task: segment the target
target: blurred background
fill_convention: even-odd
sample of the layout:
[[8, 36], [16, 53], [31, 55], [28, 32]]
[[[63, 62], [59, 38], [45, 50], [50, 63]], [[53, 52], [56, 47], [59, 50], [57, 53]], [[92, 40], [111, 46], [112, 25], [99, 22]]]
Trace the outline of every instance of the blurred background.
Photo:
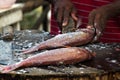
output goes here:
[[20, 3], [24, 4], [23, 9], [23, 19], [20, 23], [21, 25], [21, 29], [38, 29], [42, 30], [49, 31], [48, 29], [50, 25], [49, 24], [51, 13], [50, 8], [50, 4], [44, 0], [17, 0], [16, 3]]
[[50, 23], [49, 25], [50, 21], [51, 13], [50, 9], [50, 5], [47, 1], [43, 0], [0, 0], [0, 34], [1, 32], [4, 33], [14, 32], [16, 30], [21, 30], [30, 29], [34, 30], [33, 29], [37, 30], [50, 31]]

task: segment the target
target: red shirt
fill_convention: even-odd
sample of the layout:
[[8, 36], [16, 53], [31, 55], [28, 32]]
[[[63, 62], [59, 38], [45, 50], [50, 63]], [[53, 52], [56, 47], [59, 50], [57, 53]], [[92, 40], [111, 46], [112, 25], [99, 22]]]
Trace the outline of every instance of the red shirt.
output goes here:
[[[88, 22], [88, 16], [90, 12], [94, 9], [96, 9], [96, 8], [101, 6], [104, 5], [109, 4], [115, 0], [71, 0], [77, 9], [79, 15], [77, 16], [80, 16], [82, 19], [82, 23], [81, 27], [86, 27]], [[116, 17], [118, 18], [113, 18], [109, 20], [108, 21], [103, 34], [100, 38], [100, 41], [105, 42], [120, 42], [120, 17]], [[59, 29], [57, 24], [56, 21], [56, 19], [55, 21], [53, 16], [52, 14], [51, 25], [51, 33], [53, 34], [57, 34], [59, 33]]]

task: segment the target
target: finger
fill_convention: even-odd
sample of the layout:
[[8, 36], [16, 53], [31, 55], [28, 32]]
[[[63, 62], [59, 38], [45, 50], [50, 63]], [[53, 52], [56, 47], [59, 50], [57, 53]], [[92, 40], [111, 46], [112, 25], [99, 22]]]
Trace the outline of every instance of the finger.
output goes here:
[[57, 17], [57, 22], [60, 24], [58, 25], [62, 25], [63, 15], [64, 8], [63, 10], [63, 8], [59, 8], [58, 10]]
[[103, 14], [97, 14], [94, 21], [94, 25], [98, 33], [103, 31], [103, 27], [104, 28], [103, 26], [105, 25], [105, 18], [101, 15]]
[[100, 36], [101, 36], [105, 26], [106, 22], [106, 19], [103, 15], [105, 14], [97, 14], [94, 21], [94, 25], [96, 29], [96, 35], [94, 39], [95, 41], [99, 40]]
[[99, 27], [101, 27], [100, 23], [101, 25], [101, 21], [100, 18], [101, 20], [101, 15], [100, 14], [96, 14], [94, 21], [94, 26], [96, 30], [96, 34], [94, 38], [95, 43], [97, 41], [101, 34], [101, 28]]
[[70, 8], [67, 7], [64, 11], [63, 21], [62, 26], [66, 26], [67, 25], [70, 18], [70, 12], [71, 12]]
[[[94, 23], [96, 14], [96, 10], [93, 10], [93, 11], [89, 13], [88, 19], [88, 23], [87, 28], [93, 28], [96, 29], [95, 28]], [[94, 37], [92, 41], [93, 42], [97, 41], [96, 40], [96, 31], [95, 29], [95, 33]]]
[[75, 22], [76, 26], [75, 25], [76, 28], [80, 27], [81, 23], [82, 25], [82, 21], [80, 17], [78, 17], [77, 12], [77, 11], [74, 7], [71, 13], [71, 15], [73, 19], [76, 23]]
[[73, 20], [77, 21], [78, 20], [77, 13], [76, 9], [74, 7], [71, 12], [71, 17], [72, 15]]
[[82, 24], [82, 22], [81, 18], [78, 18], [77, 22], [76, 23], [76, 28], [79, 28]]
[[65, 17], [62, 24], [63, 28], [65, 26], [67, 26], [69, 18], [70, 17]]
[[90, 13], [88, 17], [88, 23], [87, 28], [91, 28], [94, 27], [94, 21], [96, 14], [96, 10], [94, 10], [91, 12]]

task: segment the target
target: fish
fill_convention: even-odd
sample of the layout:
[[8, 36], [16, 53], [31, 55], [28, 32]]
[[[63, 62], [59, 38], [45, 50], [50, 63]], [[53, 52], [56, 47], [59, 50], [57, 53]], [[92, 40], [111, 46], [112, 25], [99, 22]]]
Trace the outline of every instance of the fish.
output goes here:
[[94, 36], [94, 32], [96, 32], [92, 29], [84, 28], [82, 29], [81, 29], [75, 32], [66, 33], [62, 34], [59, 34], [54, 37], [40, 43], [30, 48], [23, 50], [22, 49], [22, 54], [25, 54], [34, 52], [40, 50], [50, 49], [54, 48], [67, 47], [73, 47], [78, 46], [89, 43], [90, 41], [91, 43], [91, 39], [92, 40]]
[[1, 73], [8, 73], [17, 69], [17, 70], [20, 69], [31, 67], [35, 67], [55, 65], [64, 65], [73, 64], [87, 60], [89, 60], [93, 58], [94, 57], [94, 53], [87, 49], [78, 47], [71, 47], [67, 48], [60, 48], [46, 51], [42, 52], [27, 58], [19, 62], [9, 65], [6, 66], [1, 69]]

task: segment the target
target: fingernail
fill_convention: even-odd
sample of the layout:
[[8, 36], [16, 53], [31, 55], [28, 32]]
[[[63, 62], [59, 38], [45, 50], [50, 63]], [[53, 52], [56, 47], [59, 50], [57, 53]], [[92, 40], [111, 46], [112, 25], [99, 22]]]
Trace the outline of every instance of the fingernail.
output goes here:
[[92, 28], [92, 26], [87, 26], [87, 28]]
[[61, 25], [64, 26], [68, 25], [67, 24], [67, 22], [65, 22]]
[[75, 14], [71, 14], [73, 19], [76, 21], [78, 20], [78, 16], [77, 18]]

